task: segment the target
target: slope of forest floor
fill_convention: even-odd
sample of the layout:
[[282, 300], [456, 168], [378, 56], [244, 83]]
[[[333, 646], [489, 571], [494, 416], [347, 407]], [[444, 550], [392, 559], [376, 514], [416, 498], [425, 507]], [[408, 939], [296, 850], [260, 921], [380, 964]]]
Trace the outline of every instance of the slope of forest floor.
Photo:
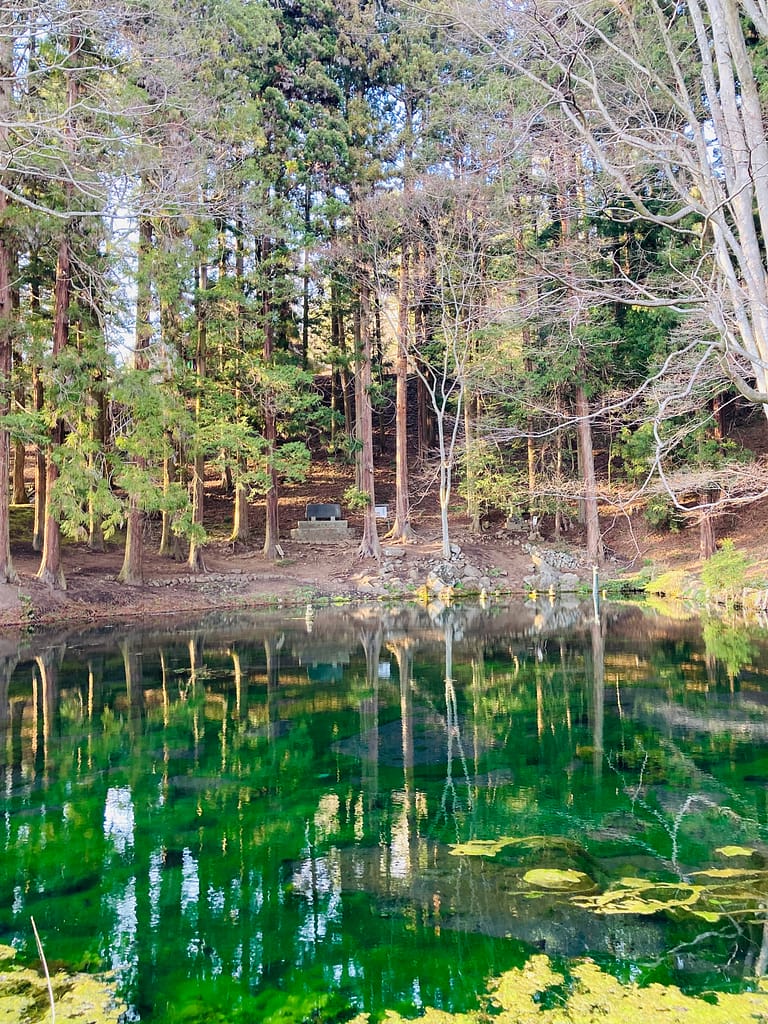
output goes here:
[[[252, 505], [253, 546], [238, 550], [226, 539], [231, 525], [231, 500], [216, 481], [209, 480], [206, 501], [206, 525], [211, 539], [205, 551], [206, 573], [191, 576], [185, 562], [158, 557], [159, 521], [147, 524], [144, 586], [127, 587], [116, 580], [122, 564], [122, 538], [114, 538], [105, 552], [93, 552], [83, 543], [65, 543], [63, 560], [68, 589], [55, 591], [34, 579], [40, 560], [29, 542], [32, 508], [15, 510], [12, 552], [18, 583], [0, 586], [0, 625], [8, 627], [139, 618], [214, 608], [274, 606], [305, 603], [318, 598], [376, 598], [416, 594], [433, 566], [440, 563], [440, 534], [436, 500], [427, 481], [412, 507], [416, 542], [399, 548], [386, 546], [384, 522], [379, 529], [385, 551], [384, 565], [358, 556], [360, 520], [350, 515], [350, 541], [338, 545], [301, 544], [290, 539], [290, 531], [304, 515], [307, 501], [340, 502], [353, 477], [349, 465], [317, 460], [306, 482], [285, 488], [280, 501], [282, 561], [273, 564], [262, 556], [264, 503]], [[601, 576], [602, 580], [679, 568], [695, 575], [700, 569], [698, 528], [694, 523], [675, 532], [651, 530], [639, 508], [631, 512], [616, 512], [604, 507], [601, 521], [608, 559]], [[492, 592], [523, 594], [531, 589], [526, 580], [534, 572], [527, 535], [506, 530], [503, 517], [485, 524], [481, 535], [471, 534], [461, 499], [457, 497], [451, 519], [451, 541], [461, 548], [461, 558], [477, 569], [478, 586]], [[751, 558], [750, 583], [761, 586], [768, 575], [768, 501], [762, 500], [718, 519], [718, 537], [730, 536]], [[585, 557], [583, 532], [576, 523], [558, 543], [551, 539], [551, 523], [544, 521], [540, 549], [561, 552], [585, 586], [590, 584], [592, 570]], [[394, 504], [394, 484], [391, 460], [385, 459], [377, 477], [377, 502]]]

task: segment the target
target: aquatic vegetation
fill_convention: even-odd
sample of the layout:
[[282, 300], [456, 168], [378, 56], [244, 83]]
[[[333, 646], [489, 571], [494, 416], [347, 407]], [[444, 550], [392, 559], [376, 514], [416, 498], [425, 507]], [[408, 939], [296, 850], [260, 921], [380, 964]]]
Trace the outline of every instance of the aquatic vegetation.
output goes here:
[[738, 918], [742, 924], [751, 923], [762, 925], [766, 917], [765, 904], [768, 893], [768, 871], [733, 868], [711, 868], [691, 873], [687, 881], [661, 882], [637, 878], [622, 878], [615, 886], [603, 893], [575, 898], [574, 902], [581, 907], [603, 915], [621, 914], [642, 915], [686, 912], [709, 922]]
[[565, 892], [592, 890], [597, 886], [587, 874], [571, 869], [539, 868], [527, 871], [523, 877], [523, 881], [537, 889]]
[[[544, 955], [536, 955], [523, 967], [510, 970], [491, 983], [489, 990], [479, 1001], [478, 1011], [467, 1014], [452, 1014], [429, 1007], [419, 1018], [421, 1024], [532, 1024], [587, 1024], [598, 1020], [603, 1024], [646, 1024], [650, 1020], [662, 1020], [667, 1024], [764, 1024], [768, 1019], [768, 985], [762, 980], [753, 991], [738, 994], [722, 993], [701, 998], [688, 996], [675, 986], [655, 984], [644, 986], [623, 983], [603, 970], [591, 960], [585, 959], [571, 963], [565, 972]], [[386, 1024], [403, 1024], [406, 1018], [389, 1011], [384, 1017]], [[370, 1024], [368, 1015], [358, 1015], [351, 1024]]]
[[[68, 974], [58, 971], [51, 979], [57, 1024], [117, 1024], [126, 1008], [119, 1003], [112, 987], [104, 978], [83, 974]], [[18, 1024], [34, 1024], [52, 1019], [47, 982], [43, 975], [32, 969], [18, 966], [14, 962], [16, 951], [12, 947], [0, 946], [0, 1021]]]

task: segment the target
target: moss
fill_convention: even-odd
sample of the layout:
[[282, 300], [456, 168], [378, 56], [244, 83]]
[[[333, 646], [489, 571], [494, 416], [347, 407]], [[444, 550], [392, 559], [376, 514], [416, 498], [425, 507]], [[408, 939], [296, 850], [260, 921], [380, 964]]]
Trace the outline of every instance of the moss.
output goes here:
[[536, 868], [526, 872], [522, 879], [529, 885], [538, 889], [566, 892], [585, 892], [596, 889], [595, 884], [591, 878], [583, 872], [571, 869], [543, 868]]
[[[429, 1007], [418, 1020], [427, 1024], [483, 1024], [491, 1019], [496, 1024], [589, 1024], [598, 1020], [603, 1024], [646, 1024], [650, 1021], [663, 1021], [667, 1024], [768, 1024], [768, 987], [762, 982], [756, 983], [755, 991], [742, 993], [708, 994], [707, 999], [687, 996], [678, 987], [653, 984], [645, 987], [623, 983], [600, 969], [592, 960], [584, 959], [573, 963], [567, 974], [554, 966], [547, 956], [540, 954], [532, 957], [524, 967], [508, 971], [491, 984], [488, 997], [491, 1006], [481, 1006], [476, 1013], [452, 1015]], [[393, 1013], [386, 1013], [386, 1024], [399, 1024], [404, 1019]], [[351, 1024], [368, 1024], [367, 1015], [358, 1015]]]
[[[52, 979], [57, 1024], [117, 1024], [125, 1010], [118, 1002], [114, 991], [105, 979], [94, 976], [59, 972]], [[51, 1015], [48, 987], [45, 978], [34, 970], [15, 966], [12, 962], [16, 952], [10, 947], [0, 945], [0, 963], [3, 969], [0, 973], [0, 1024], [33, 1024], [50, 1021]]]

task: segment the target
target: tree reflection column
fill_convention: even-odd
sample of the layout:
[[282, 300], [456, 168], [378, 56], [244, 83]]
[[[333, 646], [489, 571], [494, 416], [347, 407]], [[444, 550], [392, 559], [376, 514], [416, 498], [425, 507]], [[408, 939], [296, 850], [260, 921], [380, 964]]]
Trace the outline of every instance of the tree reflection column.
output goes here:
[[594, 776], [596, 782], [601, 778], [604, 748], [604, 724], [605, 702], [604, 692], [605, 678], [605, 617], [604, 612], [599, 617], [592, 620], [590, 628], [591, 650], [591, 663], [590, 667], [592, 679], [592, 737]]
[[5, 768], [9, 763], [12, 755], [8, 748], [9, 744], [9, 729], [11, 722], [11, 709], [9, 697], [9, 688], [12, 675], [19, 658], [14, 654], [0, 655], [0, 768]]
[[368, 737], [368, 755], [363, 761], [363, 786], [365, 793], [367, 810], [371, 811], [375, 807], [379, 786], [378, 778], [379, 760], [379, 686], [378, 667], [383, 637], [382, 622], [376, 614], [373, 622], [363, 622], [360, 638], [366, 660], [366, 678], [368, 695], [360, 702], [361, 734]]

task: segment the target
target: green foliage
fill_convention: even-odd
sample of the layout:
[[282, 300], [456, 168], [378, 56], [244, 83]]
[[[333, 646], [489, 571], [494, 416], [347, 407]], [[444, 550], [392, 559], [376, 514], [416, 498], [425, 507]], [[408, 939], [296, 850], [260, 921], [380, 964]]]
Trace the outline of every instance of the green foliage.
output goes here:
[[0, 418], [0, 426], [9, 431], [12, 442], [20, 442], [26, 445], [44, 447], [49, 443], [50, 433], [46, 419], [42, 414], [34, 411], [23, 410], [9, 413]]
[[644, 518], [652, 529], [662, 531], [679, 532], [684, 522], [684, 518], [671, 499], [663, 495], [656, 495], [649, 498], [644, 510]]
[[737, 549], [732, 538], [724, 538], [718, 544], [719, 550], [709, 558], [702, 568], [701, 575], [702, 582], [713, 592], [724, 594], [729, 601], [745, 586], [745, 574], [751, 563], [750, 559], [746, 553]]
[[687, 573], [683, 570], [669, 570], [648, 581], [645, 587], [645, 591], [650, 594], [663, 596], [674, 599], [682, 598], [686, 594], [687, 580]]
[[519, 462], [512, 462], [510, 457], [517, 453], [490, 442], [484, 438], [478, 438], [464, 450], [464, 476], [458, 492], [468, 498], [468, 480], [472, 482], [472, 496], [481, 512], [500, 510], [508, 514], [527, 510], [528, 500], [527, 482]]
[[756, 652], [756, 648], [751, 641], [749, 630], [712, 617], [703, 624], [703, 637], [707, 655], [716, 659], [724, 665], [729, 676], [734, 677], [746, 666], [750, 664]]
[[358, 514], [363, 512], [370, 507], [371, 501], [371, 497], [369, 493], [361, 490], [354, 486], [350, 486], [344, 491], [343, 498], [345, 506], [353, 513]]

